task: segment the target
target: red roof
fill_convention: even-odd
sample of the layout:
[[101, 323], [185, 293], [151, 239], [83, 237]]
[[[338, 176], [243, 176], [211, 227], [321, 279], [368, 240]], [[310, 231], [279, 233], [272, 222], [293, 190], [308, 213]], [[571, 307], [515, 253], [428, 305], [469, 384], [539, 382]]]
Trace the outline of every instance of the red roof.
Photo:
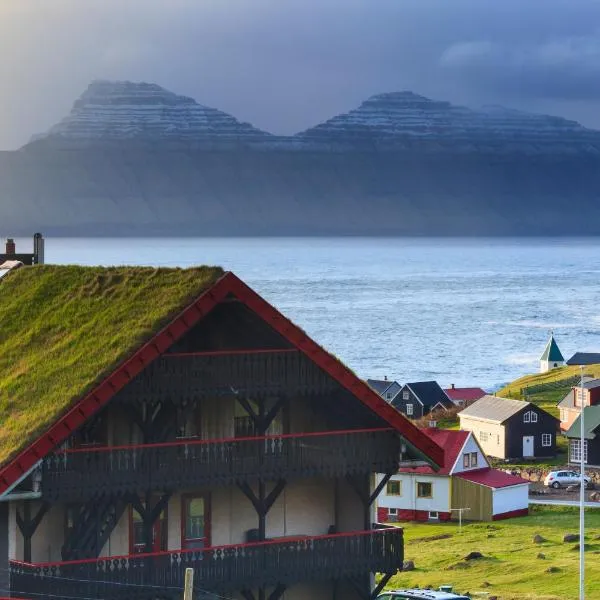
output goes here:
[[317, 344], [303, 331], [284, 316], [232, 273], [228, 272], [163, 329], [142, 346], [110, 375], [84, 397], [77, 401], [70, 410], [28, 447], [0, 469], [0, 495], [11, 486], [40, 460], [58, 446], [140, 372], [167, 350], [220, 302], [230, 294], [241, 301], [331, 377], [379, 416], [403, 435], [405, 441], [438, 465], [444, 463], [444, 452], [431, 435], [427, 435], [382, 398], [336, 358]]
[[463, 400], [468, 402], [475, 401], [481, 398], [487, 394], [483, 389], [477, 387], [473, 387], [459, 388], [454, 387], [454, 388], [445, 389], [444, 391], [449, 398], [454, 401]]
[[529, 483], [530, 482], [517, 476], [512, 475], [496, 469], [486, 468], [473, 471], [467, 471], [455, 474], [456, 476], [471, 482], [493, 488], [502, 488]]
[[470, 433], [469, 431], [446, 430], [435, 428], [427, 428], [424, 431], [434, 442], [444, 450], [444, 463], [441, 469], [436, 472], [431, 467], [425, 466], [412, 468], [407, 466], [398, 470], [400, 472], [445, 475], [449, 475], [451, 470], [457, 459]]

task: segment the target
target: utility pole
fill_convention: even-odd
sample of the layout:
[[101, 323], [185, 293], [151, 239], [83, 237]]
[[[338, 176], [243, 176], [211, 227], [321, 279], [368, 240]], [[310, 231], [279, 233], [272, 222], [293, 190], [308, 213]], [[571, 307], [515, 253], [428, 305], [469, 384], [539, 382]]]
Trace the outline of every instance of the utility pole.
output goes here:
[[580, 398], [581, 402], [580, 425], [580, 467], [581, 471], [580, 476], [580, 564], [579, 568], [580, 572], [579, 577], [580, 582], [579, 595], [580, 600], [585, 600], [585, 505], [585, 451], [584, 404], [583, 371], [583, 364], [580, 368]]
[[193, 590], [194, 568], [186, 568], [185, 573], [185, 578], [184, 593], [183, 600], [192, 600], [193, 596]]
[[451, 509], [451, 512], [458, 512], [459, 518], [459, 533], [461, 532], [462, 528], [462, 513], [468, 511], [470, 511], [470, 508], [466, 507], [462, 508], [457, 508]]

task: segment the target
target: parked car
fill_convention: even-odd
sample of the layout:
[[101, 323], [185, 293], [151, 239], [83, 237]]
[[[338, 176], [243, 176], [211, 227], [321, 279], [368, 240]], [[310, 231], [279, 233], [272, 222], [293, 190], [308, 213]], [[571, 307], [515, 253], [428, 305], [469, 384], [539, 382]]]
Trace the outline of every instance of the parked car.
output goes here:
[[[549, 473], [544, 480], [544, 485], [556, 489], [580, 484], [580, 473], [573, 471], [564, 470], [562, 471], [553, 471]], [[592, 488], [591, 478], [584, 474], [584, 484], [586, 489]]]
[[470, 600], [467, 596], [459, 595], [452, 592], [452, 588], [449, 586], [442, 586], [438, 591], [427, 589], [407, 589], [389, 590], [382, 593], [376, 598], [379, 600]]

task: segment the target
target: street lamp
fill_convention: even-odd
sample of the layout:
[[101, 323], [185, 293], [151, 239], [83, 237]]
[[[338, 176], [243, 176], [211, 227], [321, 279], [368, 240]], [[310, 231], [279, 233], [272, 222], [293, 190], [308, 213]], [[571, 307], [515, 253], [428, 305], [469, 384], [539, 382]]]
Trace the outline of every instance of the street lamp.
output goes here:
[[580, 539], [579, 596], [580, 600], [585, 600], [585, 539], [584, 535], [585, 529], [585, 443], [584, 416], [584, 407], [583, 370], [583, 365], [580, 368], [580, 400], [581, 404], [580, 423], [580, 516]]

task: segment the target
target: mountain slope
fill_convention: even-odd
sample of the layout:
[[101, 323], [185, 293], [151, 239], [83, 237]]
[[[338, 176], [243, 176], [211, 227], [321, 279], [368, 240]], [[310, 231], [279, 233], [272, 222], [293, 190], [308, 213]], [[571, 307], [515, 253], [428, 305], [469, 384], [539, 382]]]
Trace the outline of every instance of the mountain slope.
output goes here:
[[94, 82], [76, 103], [70, 115], [20, 151], [0, 153], [0, 235], [19, 235], [41, 230], [49, 235], [579, 235], [596, 235], [600, 221], [600, 133], [564, 119], [492, 107], [475, 111], [404, 92], [372, 97], [356, 109], [295, 136], [283, 137], [265, 133], [228, 115], [151, 84], [123, 82]]

